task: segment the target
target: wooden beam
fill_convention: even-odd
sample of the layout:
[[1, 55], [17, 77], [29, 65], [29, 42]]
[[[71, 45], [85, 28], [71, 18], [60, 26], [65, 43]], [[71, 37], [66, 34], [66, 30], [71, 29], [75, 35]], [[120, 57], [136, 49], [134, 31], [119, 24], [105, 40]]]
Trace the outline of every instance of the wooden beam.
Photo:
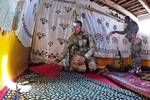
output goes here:
[[134, 2], [124, 5], [119, 5], [122, 6], [122, 7], [127, 9], [127, 8], [135, 5], [139, 3], [143, 8], [143, 6], [138, 2]]
[[145, 2], [147, 1], [142, 0], [138, 0], [143, 6], [147, 11], [150, 15], [150, 9], [147, 3]]
[[127, 1], [127, 2], [120, 5], [123, 7], [127, 5], [129, 5], [133, 3], [135, 4], [137, 2], [134, 0], [129, 0], [131, 1]]
[[141, 12], [137, 14], [138, 16], [147, 14], [147, 11], [143, 12]]
[[138, 21], [137, 17], [132, 14], [132, 13], [128, 11], [124, 8], [110, 0], [98, 0], [101, 2], [119, 11], [130, 17], [132, 19], [137, 22]]
[[120, 1], [116, 3], [119, 4], [120, 4], [126, 1], [127, 0], [120, 0]]
[[140, 7], [142, 5], [139, 3], [137, 4], [136, 4], [133, 6], [128, 7], [127, 10], [131, 11], [129, 10], [133, 9], [137, 7]]
[[144, 8], [143, 10], [140, 10], [134, 11], [134, 14], [138, 15], [138, 14], [142, 13], [146, 13], [147, 12]]
[[140, 11], [138, 10], [143, 10], [143, 8], [145, 11], [145, 8], [142, 7], [144, 6], [141, 6], [130, 10], [131, 12]]

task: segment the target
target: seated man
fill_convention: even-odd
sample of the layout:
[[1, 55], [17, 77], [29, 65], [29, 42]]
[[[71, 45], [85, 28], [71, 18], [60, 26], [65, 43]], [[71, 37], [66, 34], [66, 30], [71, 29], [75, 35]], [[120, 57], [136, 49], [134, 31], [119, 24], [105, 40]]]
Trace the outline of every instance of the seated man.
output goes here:
[[88, 70], [92, 72], [97, 70], [95, 62], [93, 55], [95, 51], [95, 43], [93, 38], [92, 35], [88, 34], [89, 33], [84, 32], [81, 30], [82, 26], [82, 22], [80, 21], [76, 21], [73, 23], [73, 27], [75, 32], [69, 37], [68, 42], [67, 40], [64, 48], [64, 49], [61, 53], [59, 57], [57, 59], [58, 62], [62, 60], [67, 54], [68, 52], [69, 54], [69, 63], [70, 68], [68, 69], [73, 70], [74, 70], [78, 72], [86, 72]]

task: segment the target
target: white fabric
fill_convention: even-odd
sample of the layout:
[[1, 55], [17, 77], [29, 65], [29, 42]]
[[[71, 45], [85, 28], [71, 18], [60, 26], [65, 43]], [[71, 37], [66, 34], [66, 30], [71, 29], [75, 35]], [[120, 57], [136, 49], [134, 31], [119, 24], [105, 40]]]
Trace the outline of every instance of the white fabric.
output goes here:
[[42, 0], [40, 3], [36, 18], [37, 19], [34, 31], [32, 46], [31, 55], [31, 62], [35, 62], [33, 63], [44, 61], [49, 57], [54, 56], [56, 56], [63, 50], [64, 44], [69, 35], [70, 33], [71, 35], [71, 28], [73, 21], [74, 17], [73, 15], [75, 7], [75, 2], [72, 1], [74, 0], [66, 0], [66, 2], [57, 0]]
[[139, 32], [142, 38], [142, 50], [141, 55], [143, 60], [150, 60], [150, 31], [149, 27], [150, 23], [150, 19], [147, 19], [139, 21], [139, 24], [140, 32]]
[[36, 16], [36, 12], [39, 2], [39, 0], [27, 0], [25, 4], [25, 6], [22, 13], [20, 24], [17, 31], [18, 34], [17, 35], [20, 40], [25, 47], [31, 47], [32, 39], [33, 32], [34, 30], [34, 26], [36, 21], [35, 14]]
[[[71, 34], [71, 24], [72, 22], [75, 18], [80, 19], [83, 21], [84, 30], [92, 34], [94, 38], [96, 43], [96, 47], [97, 51], [95, 52], [95, 56], [100, 57], [106, 57], [110, 58], [115, 57], [116, 53], [117, 55], [116, 48], [118, 47], [124, 57], [128, 57], [130, 53], [130, 45], [124, 36], [116, 34], [115, 34], [111, 37], [110, 41], [106, 40], [106, 35], [115, 29], [113, 29], [114, 25], [116, 25], [118, 31], [119, 30], [123, 30], [123, 26], [124, 26], [122, 22], [119, 22], [114, 19], [101, 14], [96, 13], [85, 9], [77, 8], [75, 2], [77, 2], [87, 6], [95, 7], [95, 8], [104, 13], [110, 13], [110, 10], [113, 14], [117, 13], [112, 11], [106, 7], [100, 6], [94, 3], [88, 1], [80, 0], [23, 0], [26, 1], [22, 14], [20, 22], [20, 25], [18, 25], [18, 22], [14, 22], [16, 26], [20, 26], [17, 31], [17, 35], [21, 42], [25, 47], [31, 47], [32, 39], [33, 37], [33, 45], [32, 50], [35, 50], [35, 55], [38, 56], [36, 55], [47, 54], [48, 55], [52, 53], [55, 55], [60, 52], [63, 48], [63, 45], [60, 45], [59, 41], [63, 41], [64, 42]], [[16, 11], [15, 10], [17, 4], [19, 0], [0, 0], [0, 27], [4, 28], [6, 30], [11, 30], [14, 19], [13, 19]], [[148, 34], [143, 33], [142, 38], [142, 59], [146, 60], [150, 60], [150, 45], [149, 47], [150, 41], [149, 37], [150, 38]], [[46, 25], [42, 25], [41, 22], [41, 18], [49, 19], [48, 20], [48, 24]], [[40, 35], [46, 36], [47, 37], [43, 40], [42, 41], [43, 37], [40, 39]], [[52, 7], [46, 8], [46, 6], [51, 6], [52, 3], [54, 9], [49, 9]], [[71, 12], [70, 12], [66, 14], [66, 10], [70, 11], [68, 10], [72, 8]], [[67, 29], [62, 30], [62, 27], [67, 27]], [[21, 12], [21, 9], [18, 10], [17, 14]], [[77, 14], [74, 14], [74, 10], [76, 10]], [[107, 27], [106, 23], [110, 25]], [[51, 46], [53, 42], [53, 47], [49, 47]], [[68, 26], [61, 26], [63, 25], [67, 24], [66, 25]], [[39, 7], [39, 1], [41, 5]], [[38, 11], [37, 15], [36, 11]], [[42, 34], [40, 33], [44, 33], [44, 35]], [[18, 19], [15, 20], [18, 21]], [[55, 25], [56, 27], [53, 26]], [[34, 32], [34, 37], [33, 35]]]
[[18, 1], [16, 5], [14, 19], [13, 17], [12, 30], [17, 30], [19, 28], [17, 27], [21, 25], [19, 25], [21, 15], [22, 13], [23, 7], [24, 9], [25, 0], [16, 0]]
[[110, 39], [111, 40], [107, 40], [106, 37], [110, 32], [115, 30], [114, 28], [114, 24], [117, 28], [116, 30], [118, 30], [122, 31], [124, 28], [124, 23], [116, 21], [116, 20], [112, 18], [98, 13], [92, 12], [88, 10], [84, 9], [80, 9], [80, 13], [82, 17], [83, 24], [85, 31], [86, 31], [92, 34], [95, 39], [97, 51], [96, 50], [95, 55], [96, 57], [100, 57], [109, 58], [118, 57], [117, 54], [117, 46], [119, 50], [120, 50], [123, 57], [129, 57], [130, 52], [129, 45], [128, 41], [127, 41], [123, 35], [114, 34]]
[[17, 1], [13, 0], [0, 0], [0, 28], [1, 26], [4, 30], [8, 30], [11, 31], [12, 27], [13, 18], [15, 13], [15, 9]]
[[[96, 49], [95, 56], [98, 57], [110, 58], [117, 57], [117, 46], [121, 52], [123, 57], [129, 57], [130, 51], [128, 42], [123, 35], [114, 34], [109, 40], [106, 39], [106, 35], [108, 35], [111, 31], [115, 30], [114, 27], [114, 26], [118, 28], [116, 30], [123, 30], [124, 26], [124, 23], [116, 21], [116, 20], [110, 17], [94, 12], [84, 9], [81, 8], [77, 5], [76, 0], [40, 0], [40, 4], [39, 1], [35, 0], [31, 2], [27, 1], [26, 6], [23, 13], [22, 19], [24, 18], [21, 25], [18, 36], [21, 41], [25, 46], [30, 47], [32, 42], [31, 58], [31, 62], [39, 62], [44, 61], [49, 57], [53, 56], [57, 56], [63, 49], [65, 42], [67, 39], [72, 33], [72, 22], [76, 19], [81, 19], [83, 23], [83, 26], [84, 30], [92, 34], [95, 40], [96, 44]], [[34, 9], [35, 8], [35, 4], [37, 4], [36, 8], [37, 8], [38, 5], [38, 9]], [[36, 10], [36, 18], [35, 15], [35, 11], [33, 10]]]
[[150, 44], [149, 46], [150, 42], [150, 35], [148, 34], [142, 34], [142, 50], [141, 55], [143, 60], [150, 60]]

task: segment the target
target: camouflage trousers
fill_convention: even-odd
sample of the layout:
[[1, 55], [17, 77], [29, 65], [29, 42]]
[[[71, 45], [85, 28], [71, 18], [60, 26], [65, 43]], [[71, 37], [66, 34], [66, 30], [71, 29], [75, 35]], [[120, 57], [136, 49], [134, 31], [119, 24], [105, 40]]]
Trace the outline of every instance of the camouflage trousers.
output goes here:
[[136, 44], [132, 43], [131, 44], [131, 54], [132, 62], [133, 70], [136, 74], [137, 73], [141, 72], [141, 52], [142, 42], [140, 42]]
[[[92, 57], [88, 57], [90, 58], [86, 59], [82, 56], [78, 57], [75, 55], [76, 56], [72, 56], [74, 57], [72, 58], [70, 66], [72, 67], [70, 67], [72, 71], [73, 70], [74, 70], [78, 72], [83, 72], [87, 71], [87, 67], [89, 70], [90, 72], [91, 70], [91, 72], [96, 70], [97, 69], [95, 61], [96, 60]], [[84, 62], [81, 64], [78, 63], [78, 59], [79, 60], [82, 58]]]

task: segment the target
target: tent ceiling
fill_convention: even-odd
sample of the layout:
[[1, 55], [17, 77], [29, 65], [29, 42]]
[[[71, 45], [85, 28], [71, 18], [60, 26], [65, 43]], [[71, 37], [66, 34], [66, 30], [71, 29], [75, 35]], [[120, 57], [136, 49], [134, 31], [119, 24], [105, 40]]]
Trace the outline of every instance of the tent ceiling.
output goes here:
[[98, 4], [102, 5], [106, 5], [112, 8], [113, 9], [117, 10], [118, 12], [122, 13], [131, 17], [131, 15], [133, 19], [133, 17], [137, 17], [145, 15], [149, 15], [150, 13], [150, 0], [89, 0], [92, 1]]
[[111, 0], [114, 2], [117, 4], [118, 4], [127, 10], [132, 13], [136, 16], [139, 16], [144, 14], [148, 14], [148, 11], [150, 14], [150, 0]]

